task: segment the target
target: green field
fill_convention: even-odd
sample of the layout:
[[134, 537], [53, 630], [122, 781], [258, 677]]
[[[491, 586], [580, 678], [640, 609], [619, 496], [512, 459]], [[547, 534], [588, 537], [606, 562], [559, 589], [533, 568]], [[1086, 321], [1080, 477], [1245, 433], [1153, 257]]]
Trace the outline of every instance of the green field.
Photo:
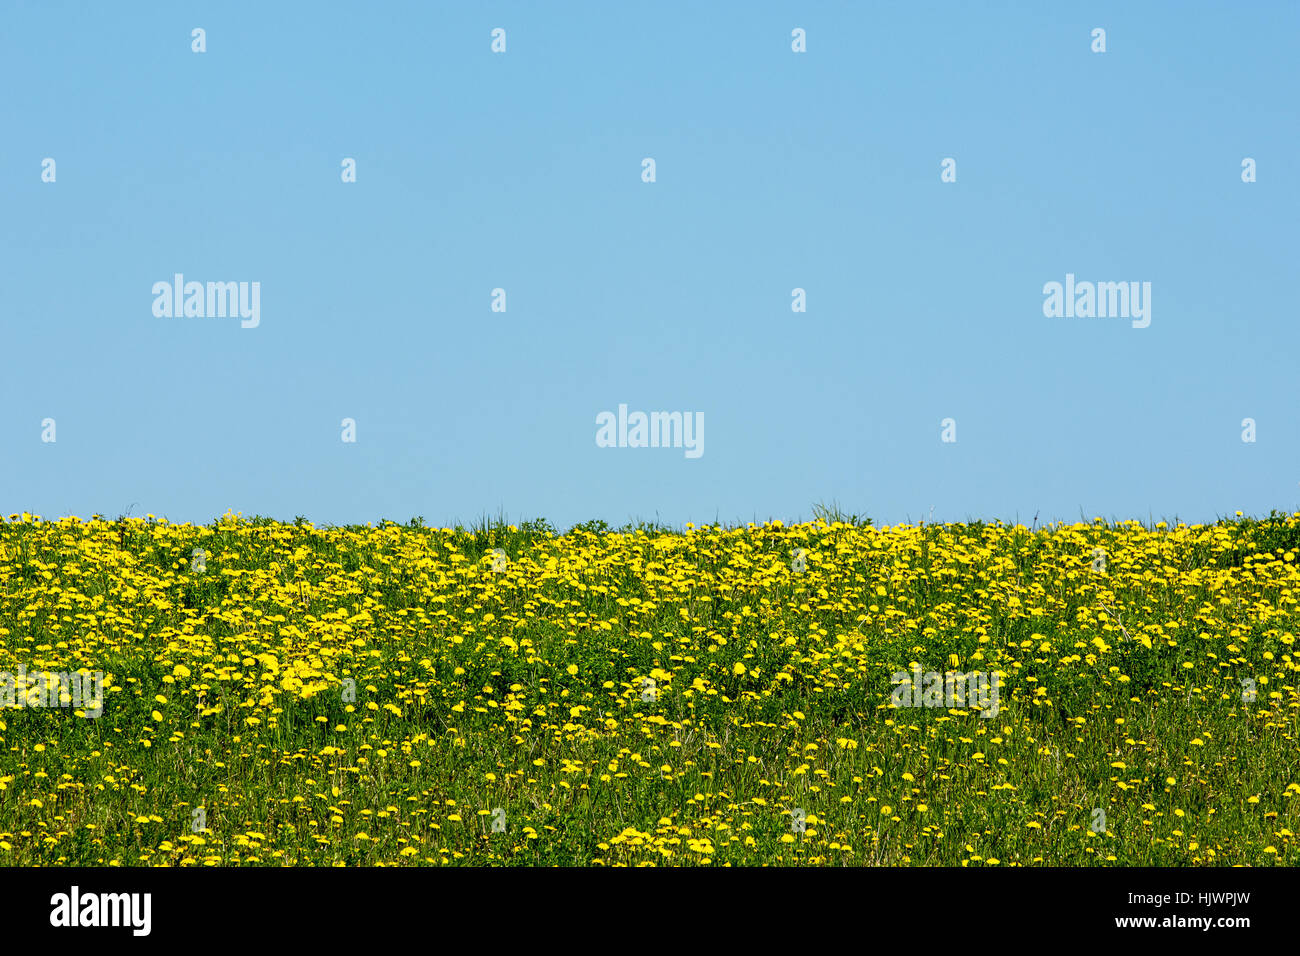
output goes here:
[[[227, 865], [1296, 865], [1300, 803], [1297, 672], [1300, 515], [1195, 526], [1096, 522], [1035, 528], [999, 523], [875, 526], [853, 517], [788, 526], [608, 529], [597, 523], [562, 533], [542, 522], [444, 530], [411, 523], [333, 529], [230, 516], [203, 527], [143, 519], [0, 522], [0, 668], [11, 680], [0, 722], [0, 864]], [[996, 717], [987, 698], [894, 708], [899, 672], [921, 672], [997, 675]], [[16, 687], [18, 671], [104, 674], [101, 716], [94, 718], [32, 687]]]

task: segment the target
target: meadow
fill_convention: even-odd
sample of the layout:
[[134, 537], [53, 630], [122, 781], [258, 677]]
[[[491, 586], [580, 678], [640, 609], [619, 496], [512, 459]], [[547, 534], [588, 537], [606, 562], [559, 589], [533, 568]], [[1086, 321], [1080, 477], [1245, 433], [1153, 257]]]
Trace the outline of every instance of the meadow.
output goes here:
[[[1197, 525], [1100, 521], [1032, 527], [998, 522], [878, 526], [839, 514], [796, 525], [609, 528], [597, 521], [562, 532], [543, 522], [486, 521], [473, 529], [396, 525], [325, 527], [229, 515], [206, 526], [143, 518], [0, 521], [0, 673], [103, 672], [102, 713], [96, 719], [70, 706], [13, 706], [0, 708], [0, 865], [725, 865], [1196, 866], [1300, 864], [1300, 749], [1297, 745], [1300, 513]], [[894, 707], [899, 671], [996, 673], [997, 715], [973, 706]]]

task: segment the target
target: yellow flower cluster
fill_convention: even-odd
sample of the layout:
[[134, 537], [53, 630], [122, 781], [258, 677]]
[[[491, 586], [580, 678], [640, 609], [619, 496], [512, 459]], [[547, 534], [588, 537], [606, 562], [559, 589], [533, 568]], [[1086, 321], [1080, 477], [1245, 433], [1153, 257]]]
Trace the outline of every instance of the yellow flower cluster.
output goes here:
[[[486, 863], [633, 865], [882, 864], [1297, 864], [1297, 757], [1300, 516], [1189, 526], [1088, 523], [1037, 528], [996, 523], [875, 527], [841, 523], [554, 533], [543, 525], [429, 529], [419, 524], [326, 528], [228, 516], [206, 527], [144, 518], [46, 521], [23, 514], [0, 524], [0, 670], [12, 687], [0, 713], [0, 864], [227, 865]], [[914, 673], [996, 675], [996, 708], [939, 695], [896, 694]], [[37, 698], [23, 682], [49, 674], [102, 674], [102, 714], [65, 694]]]

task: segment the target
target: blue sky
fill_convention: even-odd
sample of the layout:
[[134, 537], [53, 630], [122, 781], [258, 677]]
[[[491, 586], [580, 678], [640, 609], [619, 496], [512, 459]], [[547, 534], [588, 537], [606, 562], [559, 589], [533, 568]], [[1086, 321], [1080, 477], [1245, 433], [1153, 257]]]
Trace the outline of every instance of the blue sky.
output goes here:
[[[702, 522], [800, 518], [823, 500], [887, 523], [904, 520], [1142, 518], [1195, 520], [1300, 507], [1300, 335], [1295, 311], [1300, 3], [307, 4], [207, 3], [103, 5], [5, 0], [0, 45], [1, 292], [0, 509], [52, 516], [133, 513], [204, 522], [228, 510], [337, 524], [423, 516], [433, 525], [504, 512], [513, 519]], [[596, 415], [627, 407], [704, 414], [704, 454], [691, 460], [678, 448], [597, 448]], [[260, 282], [260, 320], [154, 316], [152, 286], [178, 273], [190, 280]], [[1151, 320], [1044, 317], [1043, 285], [1082, 280], [1151, 282]], [[956, 159], [957, 182], [940, 182], [944, 158]], [[357, 182], [341, 182], [343, 158], [356, 159]], [[807, 53], [791, 51], [792, 29], [806, 30]], [[1257, 161], [1257, 182], [1242, 183], [1243, 158]], [[807, 312], [792, 312], [792, 289], [806, 289]], [[506, 312], [491, 311], [492, 289], [506, 289]], [[490, 50], [495, 27], [506, 29], [506, 53]], [[192, 52], [192, 29], [206, 30], [206, 53]], [[956, 420], [956, 442], [941, 441], [942, 419]], [[1106, 53], [1091, 51], [1095, 27], [1106, 29]], [[342, 419], [356, 420], [356, 442], [342, 442]], [[643, 158], [656, 160], [656, 182], [642, 182]], [[43, 159], [56, 160], [56, 182], [42, 182]], [[1245, 417], [1256, 420], [1256, 442], [1241, 441]]]

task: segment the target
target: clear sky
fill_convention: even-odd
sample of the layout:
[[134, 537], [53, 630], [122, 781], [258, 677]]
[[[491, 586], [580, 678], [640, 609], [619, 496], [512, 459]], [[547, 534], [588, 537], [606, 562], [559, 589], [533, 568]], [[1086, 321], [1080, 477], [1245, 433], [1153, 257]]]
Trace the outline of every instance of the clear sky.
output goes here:
[[[903, 520], [1142, 518], [1197, 520], [1300, 506], [1300, 334], [1297, 311], [1300, 3], [1244, 3], [71, 3], [2, 1], [0, 127], [0, 510], [53, 516], [132, 513], [203, 522], [230, 510], [335, 524], [421, 517], [436, 525], [503, 512], [512, 519], [699, 522], [806, 518], [819, 500], [890, 523]], [[703, 455], [690, 459], [681, 448], [598, 447], [596, 417], [619, 408], [703, 415]], [[1044, 315], [1045, 284], [1077, 281], [1150, 283], [1149, 322]], [[155, 282], [259, 282], [259, 320], [155, 315]], [[806, 312], [792, 312], [793, 289], [806, 290]], [[342, 182], [345, 157], [356, 160], [356, 182]], [[956, 182], [941, 181], [945, 158], [956, 160]], [[806, 53], [792, 51], [794, 29], [806, 30]], [[1256, 182], [1243, 182], [1243, 159], [1255, 159]]]

